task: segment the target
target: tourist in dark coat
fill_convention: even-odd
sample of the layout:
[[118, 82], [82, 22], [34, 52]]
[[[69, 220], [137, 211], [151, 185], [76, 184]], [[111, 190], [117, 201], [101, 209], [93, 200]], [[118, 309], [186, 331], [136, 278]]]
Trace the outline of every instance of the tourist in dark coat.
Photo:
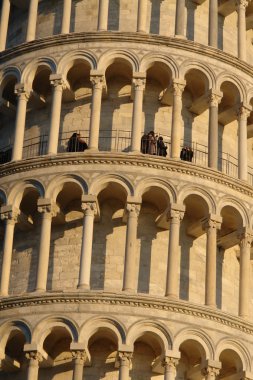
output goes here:
[[167, 147], [164, 142], [162, 136], [160, 136], [157, 141], [157, 155], [160, 156], [166, 157], [167, 155]]
[[68, 142], [67, 152], [81, 152], [87, 149], [88, 147], [87, 143], [81, 138], [79, 133], [73, 133]]

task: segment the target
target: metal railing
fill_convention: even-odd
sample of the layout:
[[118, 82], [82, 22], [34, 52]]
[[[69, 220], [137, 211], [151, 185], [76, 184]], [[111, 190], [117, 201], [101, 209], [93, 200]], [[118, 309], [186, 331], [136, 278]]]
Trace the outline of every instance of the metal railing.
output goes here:
[[[131, 131], [119, 130], [105, 130], [101, 129], [99, 136], [99, 150], [107, 152], [129, 152], [131, 147]], [[24, 140], [23, 153], [23, 159], [30, 158], [47, 154], [48, 142], [48, 135], [44, 134], [33, 138]], [[238, 178], [238, 159], [230, 154], [223, 152], [219, 152], [218, 165], [219, 170], [231, 177]], [[208, 166], [208, 146], [195, 142], [189, 142], [181, 140], [181, 147], [186, 146], [191, 147], [193, 151], [193, 157], [192, 161], [194, 164], [206, 167]], [[80, 138], [85, 141], [88, 146], [89, 144], [89, 130], [81, 130], [79, 131], [63, 132], [59, 134], [58, 147], [58, 153], [63, 153], [68, 151], [68, 143], [74, 132], [80, 134]], [[0, 164], [3, 164], [11, 160], [12, 150], [12, 144], [0, 147]], [[163, 141], [167, 147], [167, 157], [170, 157], [171, 149], [171, 140], [170, 136], [162, 134], [156, 134], [157, 137], [163, 136]], [[248, 181], [253, 187], [253, 167], [248, 167]], [[74, 150], [71, 151], [78, 151], [78, 149]]]

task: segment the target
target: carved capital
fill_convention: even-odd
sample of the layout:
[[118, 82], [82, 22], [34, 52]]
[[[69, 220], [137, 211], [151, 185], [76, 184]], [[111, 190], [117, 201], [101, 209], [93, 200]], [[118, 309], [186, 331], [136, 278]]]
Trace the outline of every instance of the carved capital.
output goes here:
[[56, 205], [51, 203], [46, 203], [38, 202], [38, 212], [42, 214], [47, 217], [52, 218], [50, 217], [55, 217], [57, 214], [58, 209]]
[[92, 216], [96, 215], [98, 211], [96, 202], [82, 202], [81, 207], [84, 212], [85, 215], [94, 215]]
[[236, 5], [237, 9], [237, 10], [241, 9], [245, 10], [248, 5], [249, 1], [247, 0], [235, 0]]
[[202, 368], [201, 372], [203, 376], [204, 376], [210, 380], [212, 379], [210, 378], [217, 379], [215, 378], [219, 375], [220, 369], [215, 367], [210, 366], [206, 366], [208, 367]]
[[76, 350], [71, 352], [72, 356], [73, 359], [81, 363], [84, 363], [85, 362], [87, 358], [87, 354], [85, 350]]
[[29, 100], [30, 92], [26, 90], [23, 84], [16, 84], [14, 90], [15, 94], [17, 95], [19, 99], [27, 101]]
[[173, 93], [175, 96], [179, 96], [181, 97], [184, 90], [186, 84], [185, 81], [174, 80], [172, 85]]
[[33, 362], [37, 362], [38, 363], [42, 361], [43, 359], [42, 355], [37, 351], [29, 351], [28, 353], [27, 351], [25, 355], [27, 359]]
[[130, 367], [132, 357], [133, 353], [131, 352], [118, 352], [118, 354], [120, 361], [120, 366], [125, 366]]
[[65, 82], [63, 78], [58, 76], [56, 77], [50, 76], [50, 83], [54, 88], [58, 88], [65, 89], [67, 87]]
[[212, 92], [209, 95], [208, 100], [208, 104], [209, 102], [210, 107], [218, 107], [219, 103], [220, 104], [222, 97], [222, 96], [216, 93]]
[[131, 203], [127, 203], [126, 208], [127, 213], [128, 211], [128, 216], [138, 217], [140, 212], [141, 205], [139, 204]]
[[20, 210], [16, 208], [7, 206], [5, 207], [3, 207], [0, 214], [0, 219], [9, 223], [11, 223], [15, 224], [17, 221], [18, 217], [20, 213]]
[[237, 115], [239, 120], [247, 120], [247, 119], [250, 114], [250, 110], [245, 106], [243, 105], [239, 107], [237, 111]]
[[132, 82], [136, 91], [144, 91], [146, 83], [146, 79], [144, 78], [133, 78], [133, 81]]
[[242, 229], [238, 234], [238, 237], [240, 241], [240, 248], [250, 248], [253, 240], [253, 231], [245, 228], [246, 229]]
[[209, 218], [210, 219], [205, 219], [203, 222], [203, 229], [206, 231], [211, 230], [209, 229], [217, 230], [221, 228], [221, 221], [215, 219]]
[[169, 209], [167, 214], [167, 218], [170, 223], [180, 223], [184, 216], [184, 215], [185, 210], [184, 207], [176, 204], [172, 204]]
[[165, 357], [162, 362], [162, 366], [166, 368], [164, 369], [176, 370], [176, 368], [179, 362], [179, 358], [167, 357]]
[[105, 80], [104, 75], [92, 75], [90, 78], [91, 84], [92, 82], [93, 89], [97, 89], [102, 90], [105, 85]]

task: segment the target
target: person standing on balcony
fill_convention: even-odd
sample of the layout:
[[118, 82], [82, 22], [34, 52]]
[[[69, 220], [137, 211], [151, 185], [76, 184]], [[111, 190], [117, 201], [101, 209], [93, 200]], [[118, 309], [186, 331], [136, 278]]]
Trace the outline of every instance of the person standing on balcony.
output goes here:
[[144, 133], [141, 139], [141, 153], [146, 154], [148, 153], [148, 135], [145, 133]]
[[79, 133], [73, 133], [68, 142], [67, 152], [81, 152], [87, 149], [88, 147], [87, 143], [82, 139]]
[[157, 155], [160, 156], [166, 157], [167, 155], [167, 147], [164, 142], [162, 136], [160, 136], [157, 141]]
[[154, 131], [150, 131], [148, 134], [148, 154], [152, 155], [156, 155], [157, 153], [157, 142], [156, 137], [154, 133]]

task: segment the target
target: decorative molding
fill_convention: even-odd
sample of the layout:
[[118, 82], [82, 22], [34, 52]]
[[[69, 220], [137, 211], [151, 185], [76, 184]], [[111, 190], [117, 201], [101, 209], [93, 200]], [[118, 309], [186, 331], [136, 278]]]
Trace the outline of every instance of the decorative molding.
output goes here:
[[[88, 165], [88, 164], [97, 165], [115, 165], [141, 167], [162, 170], [163, 172], [177, 172], [181, 174], [187, 175], [210, 181], [219, 184], [223, 185], [250, 197], [253, 197], [253, 187], [245, 182], [227, 175], [219, 171], [191, 163], [186, 163], [185, 161], [168, 159], [157, 156], [153, 156], [149, 157], [145, 155], [125, 153], [98, 152], [94, 153], [85, 153], [64, 153], [53, 156], [40, 156], [28, 159], [4, 164], [0, 166], [0, 178], [3, 178], [7, 176], [28, 172], [39, 169], [53, 167]], [[36, 173], [36, 178], [39, 177], [39, 172]]]
[[[191, 316], [207, 320], [214, 321], [219, 324], [245, 333], [253, 336], [253, 323], [236, 316], [223, 312], [218, 309], [208, 308], [207, 306], [194, 304], [184, 301], [177, 301], [164, 297], [157, 297], [138, 295], [121, 294], [90, 291], [90, 292], [79, 292], [52, 293], [34, 294], [30, 294], [19, 296], [11, 296], [0, 299], [0, 311], [6, 311], [18, 308], [31, 308], [43, 305], [70, 304], [94, 304], [107, 305], [127, 307], [131, 307], [158, 310]], [[30, 309], [31, 314], [34, 312]], [[5, 314], [2, 318], [6, 318]]]

